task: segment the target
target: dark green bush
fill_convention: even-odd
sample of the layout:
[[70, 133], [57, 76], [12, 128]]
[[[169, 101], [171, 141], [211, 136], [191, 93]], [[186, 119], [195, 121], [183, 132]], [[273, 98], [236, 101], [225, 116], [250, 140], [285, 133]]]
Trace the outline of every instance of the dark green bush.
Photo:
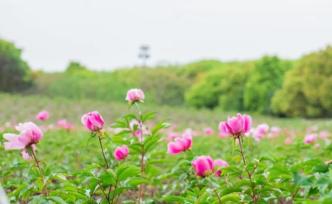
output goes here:
[[0, 39], [0, 91], [19, 91], [27, 88], [32, 85], [31, 73], [30, 69], [28, 65], [21, 57], [22, 51], [16, 47], [13, 43]]
[[246, 82], [246, 79], [252, 67], [252, 63], [229, 63], [222, 66], [218, 68], [213, 69], [207, 73], [202, 80], [192, 86], [186, 94], [186, 102], [190, 105], [199, 108], [205, 107], [208, 108], [213, 108], [219, 106], [224, 110], [243, 110], [243, 96], [244, 86]]
[[291, 64], [290, 62], [281, 60], [275, 56], [265, 56], [256, 62], [253, 70], [245, 86], [244, 97], [244, 105], [246, 110], [259, 112], [260, 113], [270, 113], [270, 106], [271, 100], [276, 90], [280, 89], [282, 84], [285, 72], [290, 68]]
[[316, 117], [332, 116], [332, 107], [331, 103], [332, 99], [331, 91], [332, 85], [332, 47], [326, 47], [325, 49], [311, 53], [301, 58], [297, 65], [287, 73], [282, 89], [276, 93], [272, 100], [272, 108], [275, 113], [280, 115], [291, 116]]

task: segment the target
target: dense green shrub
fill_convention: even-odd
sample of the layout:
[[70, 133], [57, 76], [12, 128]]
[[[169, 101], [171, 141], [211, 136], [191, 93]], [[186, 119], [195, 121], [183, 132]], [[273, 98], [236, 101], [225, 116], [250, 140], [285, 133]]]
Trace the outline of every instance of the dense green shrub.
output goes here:
[[213, 69], [209, 72], [206, 75], [202, 80], [192, 86], [192, 87], [186, 94], [186, 102], [190, 105], [199, 108], [205, 107], [209, 108], [213, 108], [219, 105], [223, 110], [243, 110], [243, 92], [246, 81], [247, 76], [252, 66], [252, 63], [231, 63], [221, 67], [217, 69]]
[[275, 92], [277, 90], [281, 87], [283, 80], [284, 74], [289, 68], [291, 64], [290, 62], [281, 60], [275, 56], [264, 56], [263, 58], [257, 61], [253, 70], [245, 86], [244, 97], [244, 105], [246, 110], [252, 111], [256, 111], [260, 113], [270, 113], [270, 107], [271, 99]]
[[21, 57], [22, 51], [16, 47], [13, 43], [0, 39], [0, 91], [17, 91], [22, 90], [28, 87], [32, 84], [31, 74], [30, 69], [28, 65]]
[[80, 62], [75, 61], [71, 61], [68, 65], [66, 69], [66, 72], [69, 73], [81, 73], [85, 71], [88, 71], [88, 68], [80, 63]]
[[124, 101], [126, 91], [131, 88], [143, 88], [147, 93], [147, 103], [152, 103], [168, 105], [179, 105], [184, 103], [184, 93], [189, 85], [188, 80], [184, 77], [179, 75], [176, 68], [137, 68], [117, 70], [112, 72], [95, 72], [88, 70], [85, 66], [75, 62], [71, 62], [65, 73], [43, 74], [38, 78], [38, 92], [44, 94], [51, 96], [58, 96], [77, 99], [90, 98], [99, 100], [116, 101]]
[[190, 84], [188, 79], [182, 75], [178, 74], [178, 67], [159, 67], [157, 68], [136, 68], [124, 70], [119, 70], [114, 72], [118, 77], [124, 80], [129, 84], [133, 84], [137, 87], [144, 89], [148, 95], [152, 102], [159, 104], [176, 105], [180, 105], [184, 103], [184, 93], [188, 88]]
[[273, 111], [277, 114], [288, 116], [320, 117], [323, 116], [331, 116], [332, 110], [332, 103], [331, 105], [332, 97], [331, 93], [332, 83], [332, 47], [326, 47], [325, 49], [311, 53], [303, 57], [294, 68], [288, 72], [281, 90], [277, 92], [272, 101], [272, 105]]
[[185, 77], [189, 80], [191, 81], [195, 81], [198, 77], [198, 80], [203, 75], [211, 70], [218, 68], [219, 68], [224, 64], [217, 60], [202, 60], [200, 61], [199, 61], [187, 64], [181, 67], [181, 69], [179, 69], [179, 74]]

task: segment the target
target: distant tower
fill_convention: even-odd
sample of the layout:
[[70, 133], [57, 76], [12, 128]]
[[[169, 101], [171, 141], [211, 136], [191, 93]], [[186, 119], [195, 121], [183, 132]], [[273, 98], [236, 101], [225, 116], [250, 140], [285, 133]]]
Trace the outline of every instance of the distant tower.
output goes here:
[[138, 58], [142, 60], [142, 67], [146, 67], [147, 65], [147, 61], [150, 57], [149, 51], [150, 53], [150, 49], [149, 45], [141, 45], [139, 49], [139, 51]]

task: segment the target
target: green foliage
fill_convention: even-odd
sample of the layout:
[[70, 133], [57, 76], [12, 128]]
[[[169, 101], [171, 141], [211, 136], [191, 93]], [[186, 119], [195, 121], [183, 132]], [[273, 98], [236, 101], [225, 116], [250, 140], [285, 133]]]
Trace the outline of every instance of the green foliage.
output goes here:
[[88, 68], [80, 63], [81, 62], [71, 61], [68, 65], [66, 69], [66, 72], [71, 73], [78, 73], [86, 71], [88, 71]]
[[29, 67], [27, 63], [22, 59], [21, 55], [22, 51], [16, 47], [13, 43], [0, 39], [0, 91], [19, 91], [24, 89], [32, 85], [31, 72]]
[[200, 79], [203, 75], [213, 69], [215, 69], [220, 67], [224, 64], [217, 60], [203, 60], [201, 61], [194, 62], [183, 66], [181, 68], [179, 71], [180, 74], [187, 78], [191, 81], [195, 81]]
[[148, 98], [151, 98], [151, 101], [157, 104], [180, 105], [184, 103], [184, 94], [186, 90], [189, 86], [189, 81], [185, 77], [178, 74], [178, 69], [175, 67], [161, 67], [157, 68], [137, 68], [126, 70], [120, 70], [116, 72], [119, 78], [126, 79], [129, 83], [134, 84], [138, 87], [143, 89], [147, 94]]
[[187, 79], [177, 73], [177, 69], [173, 68], [157, 68], [153, 69], [147, 68], [138, 68], [118, 70], [111, 72], [94, 72], [90, 71], [84, 66], [75, 62], [69, 64], [66, 72], [58, 74], [42, 74], [37, 80], [39, 86], [36, 92], [51, 96], [60, 96], [73, 99], [78, 99], [89, 98], [97, 100], [112, 101], [124, 101], [126, 91], [131, 88], [142, 88], [147, 94], [147, 103], [151, 103], [169, 105], [180, 105], [184, 103], [184, 93], [189, 85], [189, 83]]
[[243, 110], [243, 98], [244, 86], [246, 82], [247, 77], [252, 67], [252, 63], [231, 63], [215, 69], [213, 69], [207, 73], [203, 79], [191, 87], [186, 94], [186, 102], [190, 105], [200, 108], [205, 107], [210, 108], [214, 108], [219, 105], [223, 110]]
[[270, 113], [270, 107], [271, 99], [276, 91], [281, 87], [283, 81], [284, 73], [288, 70], [290, 66], [290, 62], [280, 60], [277, 56], [266, 56], [261, 59], [257, 61], [254, 68], [250, 74], [249, 78], [245, 86], [244, 95], [244, 105], [246, 110], [251, 111], [256, 111], [260, 113]]
[[277, 114], [289, 116], [319, 117], [331, 116], [331, 102], [332, 98], [330, 93], [332, 73], [332, 47], [326, 47], [326, 48], [317, 52], [314, 52], [302, 57], [295, 67], [287, 73], [282, 89], [273, 97], [272, 104], [273, 111]]

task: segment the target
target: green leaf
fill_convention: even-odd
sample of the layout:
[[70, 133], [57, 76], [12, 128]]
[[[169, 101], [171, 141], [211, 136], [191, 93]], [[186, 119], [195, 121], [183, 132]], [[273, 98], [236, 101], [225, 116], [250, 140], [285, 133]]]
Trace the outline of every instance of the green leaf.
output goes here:
[[105, 171], [103, 171], [99, 177], [99, 180], [100, 178], [102, 184], [106, 186], [115, 185], [116, 181], [116, 176], [113, 170], [109, 169]]
[[148, 120], [154, 119], [155, 117], [155, 112], [148, 112], [148, 113], [141, 115], [141, 121], [144, 122]]
[[154, 148], [155, 147], [156, 147], [160, 139], [160, 136], [158, 135], [150, 135], [152, 136], [147, 136], [144, 142], [144, 151], [147, 152]]
[[237, 203], [241, 202], [240, 201], [240, 195], [237, 193], [232, 193], [230, 194], [226, 194], [228, 195], [221, 196], [221, 202], [223, 203], [227, 201], [231, 201]]
[[160, 130], [168, 127], [171, 125], [168, 123], [161, 122], [157, 124], [156, 124], [152, 130], [151, 133], [152, 131], [152, 135], [154, 135]]
[[132, 177], [138, 176], [140, 173], [140, 168], [139, 168], [135, 166], [123, 164], [124, 165], [119, 166], [116, 170], [117, 179], [120, 181], [126, 180], [127, 178]]
[[60, 197], [56, 196], [52, 196], [47, 198], [52, 201], [53, 201], [58, 204], [67, 204], [67, 202]]
[[146, 179], [141, 177], [133, 177], [129, 179], [128, 180], [126, 183], [129, 187], [135, 187], [142, 184], [148, 184], [149, 182], [150, 181]]
[[167, 203], [183, 203], [185, 202], [185, 198], [181, 197], [182, 196], [169, 195], [167, 196], [165, 196], [161, 199]]

